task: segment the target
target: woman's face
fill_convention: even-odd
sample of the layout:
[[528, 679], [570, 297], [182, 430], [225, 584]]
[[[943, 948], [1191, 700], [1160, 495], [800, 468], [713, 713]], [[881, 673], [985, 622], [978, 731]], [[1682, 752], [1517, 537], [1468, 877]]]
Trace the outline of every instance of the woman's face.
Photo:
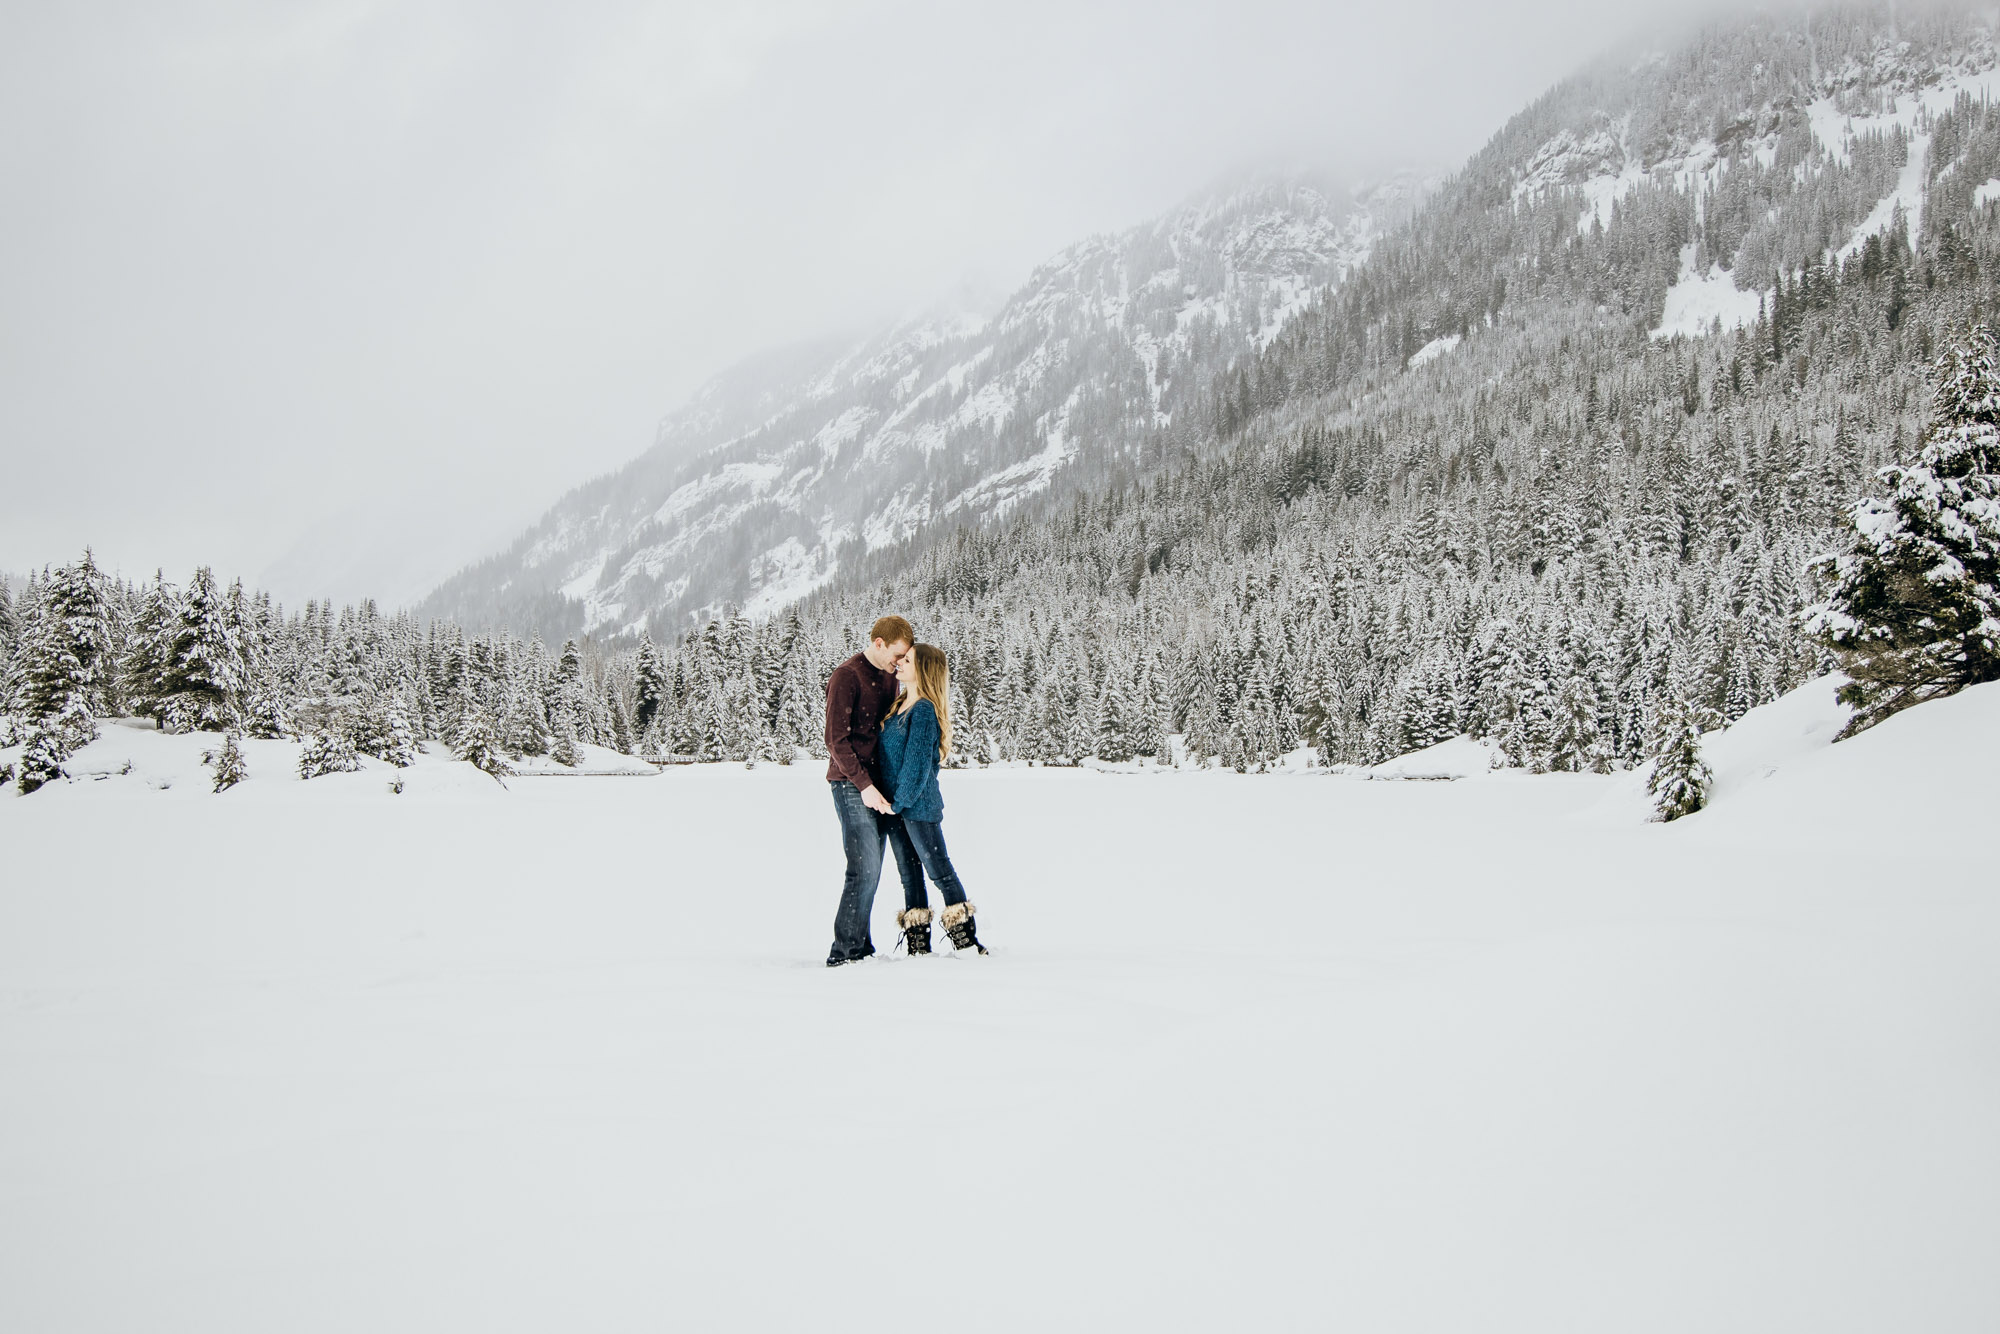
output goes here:
[[916, 681], [915, 652], [910, 652], [903, 656], [896, 670], [896, 677], [903, 685], [913, 687]]

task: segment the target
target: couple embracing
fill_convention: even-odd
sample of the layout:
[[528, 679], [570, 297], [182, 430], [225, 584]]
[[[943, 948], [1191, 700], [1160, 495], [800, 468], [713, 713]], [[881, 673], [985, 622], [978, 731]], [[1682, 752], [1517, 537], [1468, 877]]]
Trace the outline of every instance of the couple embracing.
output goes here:
[[826, 741], [829, 754], [828, 779], [842, 834], [847, 867], [827, 967], [855, 962], [874, 954], [869, 923], [886, 847], [893, 848], [906, 902], [896, 921], [911, 955], [931, 953], [931, 913], [924, 879], [927, 873], [946, 904], [939, 919], [956, 949], [987, 953], [976, 937], [973, 913], [946, 849], [941, 826], [943, 803], [937, 780], [940, 762], [949, 755], [951, 733], [947, 660], [941, 649], [914, 641], [913, 627], [901, 616], [886, 616], [872, 626], [868, 647], [836, 668], [827, 685]]

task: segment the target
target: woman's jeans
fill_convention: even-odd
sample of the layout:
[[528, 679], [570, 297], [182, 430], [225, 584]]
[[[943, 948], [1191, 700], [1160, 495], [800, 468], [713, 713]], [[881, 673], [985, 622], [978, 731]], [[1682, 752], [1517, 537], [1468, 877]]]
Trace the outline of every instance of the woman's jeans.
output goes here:
[[941, 822], [918, 821], [900, 817], [884, 820], [903, 884], [906, 909], [926, 908], [929, 904], [923, 880], [926, 872], [939, 889], [947, 907], [965, 902], [966, 895], [949, 857], [942, 832]]
[[847, 781], [836, 781], [829, 784], [840, 825], [847, 868], [834, 926], [834, 940], [828, 962], [845, 962], [873, 955], [869, 920], [882, 869], [884, 839], [896, 822], [894, 817], [880, 817], [864, 803], [859, 789]]

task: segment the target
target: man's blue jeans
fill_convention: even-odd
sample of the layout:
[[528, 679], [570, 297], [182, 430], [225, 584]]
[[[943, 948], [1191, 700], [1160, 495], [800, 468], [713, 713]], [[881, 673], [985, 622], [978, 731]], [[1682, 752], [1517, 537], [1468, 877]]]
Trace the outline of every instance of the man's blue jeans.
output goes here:
[[830, 784], [834, 806], [839, 819], [846, 862], [846, 872], [834, 926], [834, 939], [828, 963], [852, 961], [874, 954], [869, 922], [882, 868], [887, 823], [864, 803], [860, 790], [850, 782], [837, 781]]
[[906, 910], [929, 906], [923, 878], [927, 872], [940, 891], [947, 907], [964, 902], [967, 897], [947, 853], [940, 822], [926, 822], [891, 816], [893, 827], [888, 830], [903, 886]]

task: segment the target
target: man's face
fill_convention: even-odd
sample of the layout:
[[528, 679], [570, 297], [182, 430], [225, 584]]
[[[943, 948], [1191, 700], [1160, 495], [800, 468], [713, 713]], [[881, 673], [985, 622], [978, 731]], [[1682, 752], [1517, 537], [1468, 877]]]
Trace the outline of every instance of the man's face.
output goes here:
[[913, 650], [910, 642], [900, 640], [890, 644], [878, 638], [871, 642], [871, 655], [878, 669], [892, 672], [897, 670], [903, 661]]

